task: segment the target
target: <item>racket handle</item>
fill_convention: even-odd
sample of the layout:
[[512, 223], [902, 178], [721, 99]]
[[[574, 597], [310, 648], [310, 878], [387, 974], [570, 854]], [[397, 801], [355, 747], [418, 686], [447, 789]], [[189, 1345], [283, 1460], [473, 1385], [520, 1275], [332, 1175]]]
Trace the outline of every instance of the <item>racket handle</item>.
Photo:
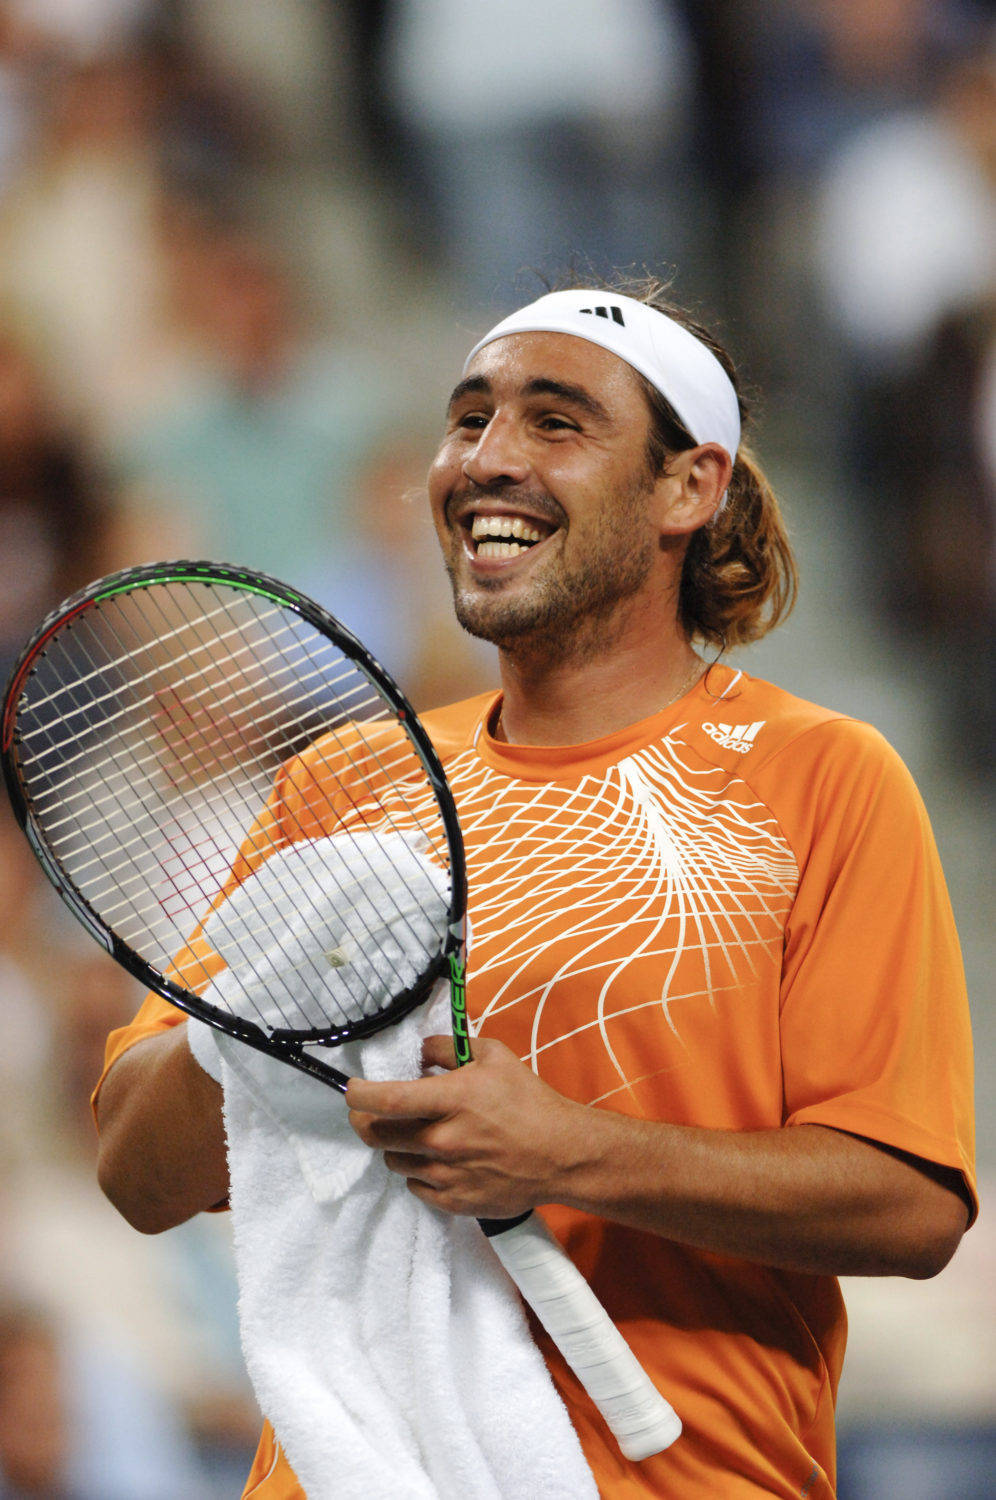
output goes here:
[[488, 1223], [489, 1238], [495, 1253], [606, 1421], [626, 1459], [638, 1461], [667, 1448], [681, 1434], [682, 1422], [667, 1401], [661, 1396], [586, 1281], [538, 1216], [533, 1213], [503, 1229]]

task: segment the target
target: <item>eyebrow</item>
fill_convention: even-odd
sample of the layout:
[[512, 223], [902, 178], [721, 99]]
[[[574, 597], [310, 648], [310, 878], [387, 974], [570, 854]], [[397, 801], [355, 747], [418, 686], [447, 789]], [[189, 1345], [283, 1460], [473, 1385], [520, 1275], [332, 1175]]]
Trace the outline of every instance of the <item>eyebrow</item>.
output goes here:
[[450, 410], [465, 396], [469, 394], [489, 394], [491, 390], [490, 382], [483, 376], [473, 376], [462, 380], [455, 386], [449, 399], [448, 406]]
[[[550, 396], [569, 404], [586, 413], [597, 421], [610, 422], [610, 415], [606, 407], [582, 386], [537, 376], [523, 385], [521, 394], [525, 396]], [[484, 376], [471, 376], [459, 382], [452, 392], [449, 403], [450, 411], [464, 396], [478, 394], [492, 394], [491, 382]]]

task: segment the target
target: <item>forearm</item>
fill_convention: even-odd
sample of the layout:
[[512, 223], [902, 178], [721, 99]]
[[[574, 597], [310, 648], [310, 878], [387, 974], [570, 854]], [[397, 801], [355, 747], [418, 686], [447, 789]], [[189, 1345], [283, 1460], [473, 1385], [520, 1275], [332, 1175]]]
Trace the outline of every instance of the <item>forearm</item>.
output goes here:
[[[833, 1129], [811, 1124], [749, 1132], [697, 1128], [637, 1119], [574, 1102], [552, 1090], [499, 1043], [478, 1039], [472, 1065], [405, 1084], [352, 1080], [347, 1096], [353, 1127], [366, 1143], [384, 1150], [387, 1166], [406, 1177], [413, 1192], [444, 1211], [501, 1219], [547, 1203], [564, 1204], [704, 1250], [807, 1273], [932, 1275], [948, 1261], [965, 1229], [968, 1212], [955, 1173]], [[434, 1037], [425, 1044], [426, 1062], [453, 1069], [452, 1046]]]
[[654, 1124], [594, 1109], [588, 1113], [585, 1148], [552, 1185], [551, 1199], [718, 1254], [736, 1255], [773, 1266], [814, 1274], [931, 1276], [948, 1261], [965, 1227], [966, 1207], [949, 1185], [933, 1179], [901, 1155], [835, 1130], [809, 1125], [754, 1132], [731, 1132]]
[[96, 1104], [100, 1141], [97, 1177], [106, 1196], [134, 1227], [146, 1233], [158, 1233], [226, 1200], [228, 1184], [221, 1087], [195, 1062], [187, 1043], [185, 1023], [137, 1044], [115, 1061], [104, 1082]]

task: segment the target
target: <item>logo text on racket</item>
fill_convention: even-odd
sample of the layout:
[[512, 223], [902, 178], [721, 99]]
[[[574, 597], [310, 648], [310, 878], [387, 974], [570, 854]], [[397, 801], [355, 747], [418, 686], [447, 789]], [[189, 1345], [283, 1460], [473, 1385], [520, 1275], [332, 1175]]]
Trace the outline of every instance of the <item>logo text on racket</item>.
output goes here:
[[466, 1013], [465, 964], [459, 954], [450, 954], [449, 959], [453, 1036], [458, 1065], [462, 1065], [471, 1060], [471, 1056]]

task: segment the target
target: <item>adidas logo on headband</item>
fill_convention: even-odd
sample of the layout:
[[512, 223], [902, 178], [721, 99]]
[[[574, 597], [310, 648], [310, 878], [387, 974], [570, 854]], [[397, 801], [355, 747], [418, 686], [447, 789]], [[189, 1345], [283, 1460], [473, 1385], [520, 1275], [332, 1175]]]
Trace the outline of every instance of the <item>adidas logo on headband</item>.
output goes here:
[[583, 314], [595, 315], [604, 318], [611, 318], [621, 326], [625, 326], [625, 320], [621, 309], [617, 304], [610, 307], [598, 306], [591, 308], [581, 308], [577, 310]]

